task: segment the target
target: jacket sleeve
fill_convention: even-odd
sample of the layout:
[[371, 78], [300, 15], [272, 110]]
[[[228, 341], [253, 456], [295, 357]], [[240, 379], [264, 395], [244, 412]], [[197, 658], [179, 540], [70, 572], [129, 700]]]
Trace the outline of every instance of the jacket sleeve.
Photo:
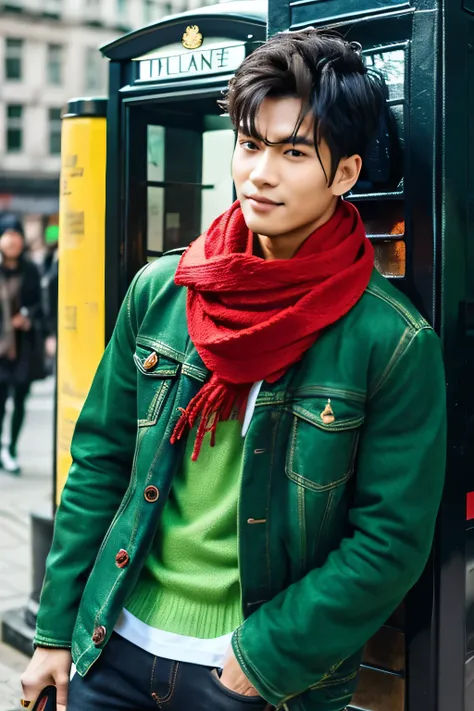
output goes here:
[[36, 646], [70, 647], [80, 599], [100, 546], [129, 484], [135, 447], [137, 426], [136, 413], [136, 370], [133, 360], [137, 327], [134, 304], [134, 292], [140, 273], [130, 288], [120, 312], [113, 335], [106, 349], [77, 423], [71, 447], [72, 463], [57, 513], [52, 547], [48, 558], [37, 623], [35, 642]]
[[422, 573], [430, 553], [445, 474], [446, 422], [445, 379], [439, 340], [431, 329], [425, 328], [416, 333], [369, 403], [359, 447], [354, 501], [349, 515], [351, 532], [330, 555], [322, 567], [315, 569], [264, 605], [245, 621], [232, 637], [234, 652], [246, 676], [266, 700], [275, 705], [303, 692], [331, 674], [344, 660], [356, 653], [387, 620]]

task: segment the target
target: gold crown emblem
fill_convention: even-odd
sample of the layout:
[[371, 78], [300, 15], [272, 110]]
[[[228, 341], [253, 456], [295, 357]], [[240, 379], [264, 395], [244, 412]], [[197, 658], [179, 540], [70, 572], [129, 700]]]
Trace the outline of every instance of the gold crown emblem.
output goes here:
[[191, 50], [199, 48], [203, 43], [203, 37], [197, 25], [188, 26], [182, 38], [182, 43], [185, 48]]

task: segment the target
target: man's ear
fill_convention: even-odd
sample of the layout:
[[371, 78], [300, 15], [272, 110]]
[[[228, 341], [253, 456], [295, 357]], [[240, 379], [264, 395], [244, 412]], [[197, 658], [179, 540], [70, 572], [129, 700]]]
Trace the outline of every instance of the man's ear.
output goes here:
[[358, 154], [341, 159], [331, 189], [334, 196], [341, 196], [350, 191], [356, 183], [359, 177], [362, 167], [362, 159]]

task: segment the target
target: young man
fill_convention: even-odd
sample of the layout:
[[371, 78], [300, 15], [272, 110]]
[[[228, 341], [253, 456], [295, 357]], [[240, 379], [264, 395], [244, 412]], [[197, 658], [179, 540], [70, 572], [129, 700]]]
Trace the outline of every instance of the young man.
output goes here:
[[226, 102], [238, 134], [232, 171], [239, 200], [181, 255], [167, 255], [142, 271], [133, 282], [78, 423], [72, 446], [73, 463], [62, 499], [39, 612], [35, 654], [23, 678], [25, 701], [32, 701], [46, 684], [57, 684], [61, 710], [65, 707], [71, 656], [77, 669], [69, 688], [68, 711], [167, 709], [171, 711], [239, 711], [274, 707], [294, 711], [342, 711], [354, 692], [363, 646], [401, 602], [422, 571], [429, 554], [443, 482], [445, 450], [445, 392], [440, 344], [434, 332], [406, 299], [374, 270], [373, 251], [355, 207], [340, 198], [355, 185], [385, 98], [381, 82], [367, 73], [358, 48], [333, 35], [312, 30], [278, 35], [254, 52], [234, 75]]

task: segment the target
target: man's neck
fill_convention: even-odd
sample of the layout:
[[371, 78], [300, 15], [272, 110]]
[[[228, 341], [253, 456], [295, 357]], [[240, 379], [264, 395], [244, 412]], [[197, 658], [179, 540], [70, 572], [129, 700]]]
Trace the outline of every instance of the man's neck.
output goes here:
[[[313, 223], [304, 226], [290, 233], [286, 233], [282, 235], [269, 237], [264, 235], [256, 234], [256, 239], [261, 255], [265, 260], [292, 259], [301, 246], [311, 234], [320, 227], [328, 222], [334, 214], [339, 201], [335, 201], [322, 216]], [[254, 254], [258, 254], [257, 253], [254, 247]]]

